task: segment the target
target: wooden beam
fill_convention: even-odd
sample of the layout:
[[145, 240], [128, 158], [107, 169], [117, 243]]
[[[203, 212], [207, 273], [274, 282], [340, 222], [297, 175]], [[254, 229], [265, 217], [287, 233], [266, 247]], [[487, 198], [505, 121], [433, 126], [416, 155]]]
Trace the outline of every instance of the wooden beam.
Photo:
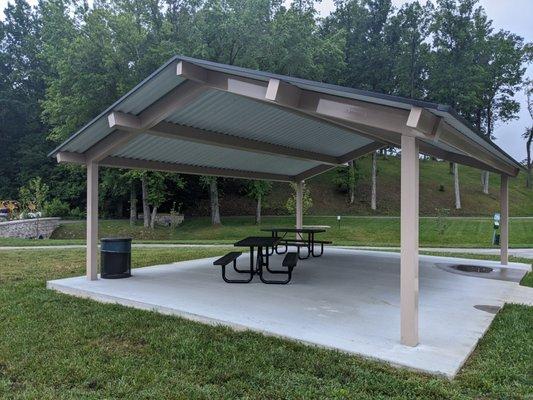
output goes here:
[[[343, 161], [343, 166], [348, 162], [354, 160], [379, 149], [384, 147], [382, 143], [374, 142], [357, 149], [339, 157], [338, 158]], [[327, 165], [322, 164], [314, 167], [295, 176], [293, 180], [297, 182], [299, 181], [306, 180], [335, 168], [335, 166]]]
[[412, 106], [409, 114], [406, 125], [411, 128], [418, 132], [426, 138], [436, 140], [438, 137], [438, 129], [440, 125], [441, 118], [424, 109], [420, 107]]
[[86, 159], [84, 154], [71, 152], [70, 152], [61, 151], [56, 154], [56, 159], [58, 163], [65, 163], [82, 164], [86, 164]]
[[135, 138], [139, 134], [134, 131], [130, 132], [122, 130], [116, 130], [108, 135], [84, 152], [85, 157], [88, 162], [97, 162], [111, 154], [117, 149], [126, 144]]
[[420, 140], [419, 145], [419, 151], [423, 154], [431, 156], [448, 161], [468, 166], [479, 169], [497, 173], [501, 173], [500, 171], [494, 168], [490, 167], [476, 159], [471, 157], [467, 155], [456, 153], [444, 150], [437, 147], [431, 146], [431, 145]]
[[267, 100], [286, 105], [292, 107], [298, 107], [301, 95], [301, 90], [297, 87], [288, 83], [282, 81], [278, 79], [270, 79], [268, 85], [265, 97]]
[[137, 116], [116, 111], [112, 112], [108, 115], [108, 123], [110, 128], [132, 131], [144, 131], [154, 126], [168, 117], [178, 110], [188, 105], [197, 100], [199, 96], [206, 92], [208, 88], [196, 82], [190, 81], [186, 81], [177, 86], [152, 104]]
[[101, 166], [108, 167], [132, 169], [141, 169], [175, 173], [198, 175], [204, 175], [245, 179], [251, 179], [286, 182], [292, 181], [292, 177], [288, 175], [261, 172], [240, 170], [228, 169], [212, 167], [197, 166], [185, 164], [173, 163], [154, 161], [133, 159], [113, 156], [105, 158], [99, 163]]
[[383, 143], [373, 142], [347, 153], [339, 158], [345, 163], [354, 160], [367, 154], [371, 153], [384, 147]]

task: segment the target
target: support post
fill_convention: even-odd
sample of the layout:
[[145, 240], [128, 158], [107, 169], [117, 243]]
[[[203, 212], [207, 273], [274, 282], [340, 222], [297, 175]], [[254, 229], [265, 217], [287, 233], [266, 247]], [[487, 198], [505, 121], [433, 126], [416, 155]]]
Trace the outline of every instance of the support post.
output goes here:
[[88, 280], [97, 280], [97, 261], [98, 239], [98, 164], [95, 162], [87, 162], [87, 233], [86, 262], [86, 275]]
[[419, 340], [418, 335], [418, 306], [419, 284], [418, 276], [419, 264], [418, 252], [419, 248], [419, 157], [418, 144], [415, 137], [403, 135], [401, 139], [401, 343], [408, 346], [416, 346]]
[[[304, 181], [298, 181], [296, 184], [296, 227], [297, 229], [301, 229], [303, 225], [303, 193]], [[296, 237], [297, 239], [301, 239], [301, 235], [297, 234]]]
[[508, 222], [509, 218], [509, 210], [508, 189], [509, 177], [506, 175], [501, 175], [500, 200], [500, 208], [501, 206], [500, 215], [500, 228], [501, 232], [500, 237], [500, 251], [501, 265], [508, 265], [508, 256], [509, 234]]

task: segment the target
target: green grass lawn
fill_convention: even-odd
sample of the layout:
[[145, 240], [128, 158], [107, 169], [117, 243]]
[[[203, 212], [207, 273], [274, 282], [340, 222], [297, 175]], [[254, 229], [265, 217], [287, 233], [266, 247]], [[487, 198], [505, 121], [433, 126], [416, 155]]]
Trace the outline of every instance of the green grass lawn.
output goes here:
[[[158, 399], [256, 398], [261, 399], [303, 398], [329, 399], [424, 398], [428, 399], [491, 398], [520, 399], [530, 398], [533, 354], [533, 308], [522, 306], [505, 306], [463, 369], [454, 381], [393, 368], [383, 364], [336, 352], [303, 345], [250, 332], [234, 332], [227, 328], [204, 325], [179, 318], [76, 298], [45, 289], [46, 280], [84, 274], [84, 250], [28, 250], [1, 252], [0, 268], [0, 397], [7, 399], [99, 399], [103, 398]], [[132, 263], [137, 267], [217, 255], [227, 250], [223, 248], [182, 248], [178, 249], [133, 249]]]
[[[165, 241], [195, 243], [232, 243], [249, 235], [267, 235], [269, 232], [261, 232], [260, 229], [275, 226], [294, 226], [294, 217], [280, 217], [265, 217], [261, 226], [255, 225], [252, 217], [227, 217], [222, 219], [222, 225], [217, 227], [211, 226], [209, 218], [191, 218], [175, 229], [159, 226], [154, 230], [144, 229], [140, 223], [132, 228], [126, 220], [100, 220], [99, 232], [101, 237], [112, 236], [131, 236], [137, 241]], [[305, 216], [304, 224], [332, 226], [325, 234], [319, 236], [340, 245], [398, 246], [400, 242], [400, 219], [393, 217], [342, 218], [339, 228], [335, 217]], [[492, 220], [487, 218], [421, 218], [420, 223], [420, 246], [451, 247], [491, 247], [492, 233]], [[510, 219], [510, 247], [533, 247], [533, 219]], [[53, 239], [66, 240], [85, 238], [85, 221], [63, 225], [53, 233]], [[5, 241], [6, 244], [24, 243], [24, 241]], [[31, 241], [39, 245], [46, 241]]]

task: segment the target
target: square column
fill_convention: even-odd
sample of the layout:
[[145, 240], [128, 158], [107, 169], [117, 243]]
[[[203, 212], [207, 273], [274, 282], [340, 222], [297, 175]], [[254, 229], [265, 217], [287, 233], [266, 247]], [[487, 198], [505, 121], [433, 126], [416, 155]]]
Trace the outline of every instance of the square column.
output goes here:
[[304, 181], [300, 181], [296, 183], [296, 227], [297, 229], [301, 229], [303, 225], [303, 191]]
[[[303, 193], [304, 181], [300, 181], [296, 183], [296, 228], [301, 229], [303, 225]], [[298, 233], [294, 236], [298, 240], [302, 240], [302, 235]]]
[[418, 277], [419, 261], [419, 147], [414, 136], [402, 135], [401, 142], [401, 343], [410, 346], [416, 346], [419, 340], [418, 335], [418, 311], [419, 281]]
[[508, 265], [508, 254], [509, 232], [508, 228], [509, 210], [508, 189], [509, 177], [506, 175], [501, 175], [500, 200], [500, 208], [501, 206], [500, 215], [500, 256], [502, 265]]
[[87, 162], [87, 228], [86, 267], [86, 275], [88, 280], [97, 280], [97, 261], [98, 239], [98, 164], [95, 162]]

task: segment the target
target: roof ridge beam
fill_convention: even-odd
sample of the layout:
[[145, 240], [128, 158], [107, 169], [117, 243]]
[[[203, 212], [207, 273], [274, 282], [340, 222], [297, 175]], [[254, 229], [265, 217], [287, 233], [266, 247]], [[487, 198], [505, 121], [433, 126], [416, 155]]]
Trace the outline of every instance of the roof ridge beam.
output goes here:
[[169, 138], [175, 138], [193, 142], [258, 153], [309, 161], [314, 161], [332, 165], [342, 165], [344, 162], [337, 157], [324, 154], [256, 140], [244, 138], [232, 135], [204, 130], [202, 129], [166, 122], [162, 122], [145, 132], [155, 136]]
[[[315, 152], [303, 150], [256, 140], [238, 137], [233, 135], [209, 131], [193, 127], [162, 121], [155, 126], [142, 132], [154, 136], [175, 139], [180, 139], [192, 142], [213, 145], [240, 150], [310, 161], [315, 161], [331, 165], [342, 165], [344, 162], [337, 157]], [[132, 131], [140, 130], [141, 123], [138, 117], [132, 115], [119, 112], [115, 112], [111, 115], [114, 122], [114, 127], [118, 127], [123, 130]]]

